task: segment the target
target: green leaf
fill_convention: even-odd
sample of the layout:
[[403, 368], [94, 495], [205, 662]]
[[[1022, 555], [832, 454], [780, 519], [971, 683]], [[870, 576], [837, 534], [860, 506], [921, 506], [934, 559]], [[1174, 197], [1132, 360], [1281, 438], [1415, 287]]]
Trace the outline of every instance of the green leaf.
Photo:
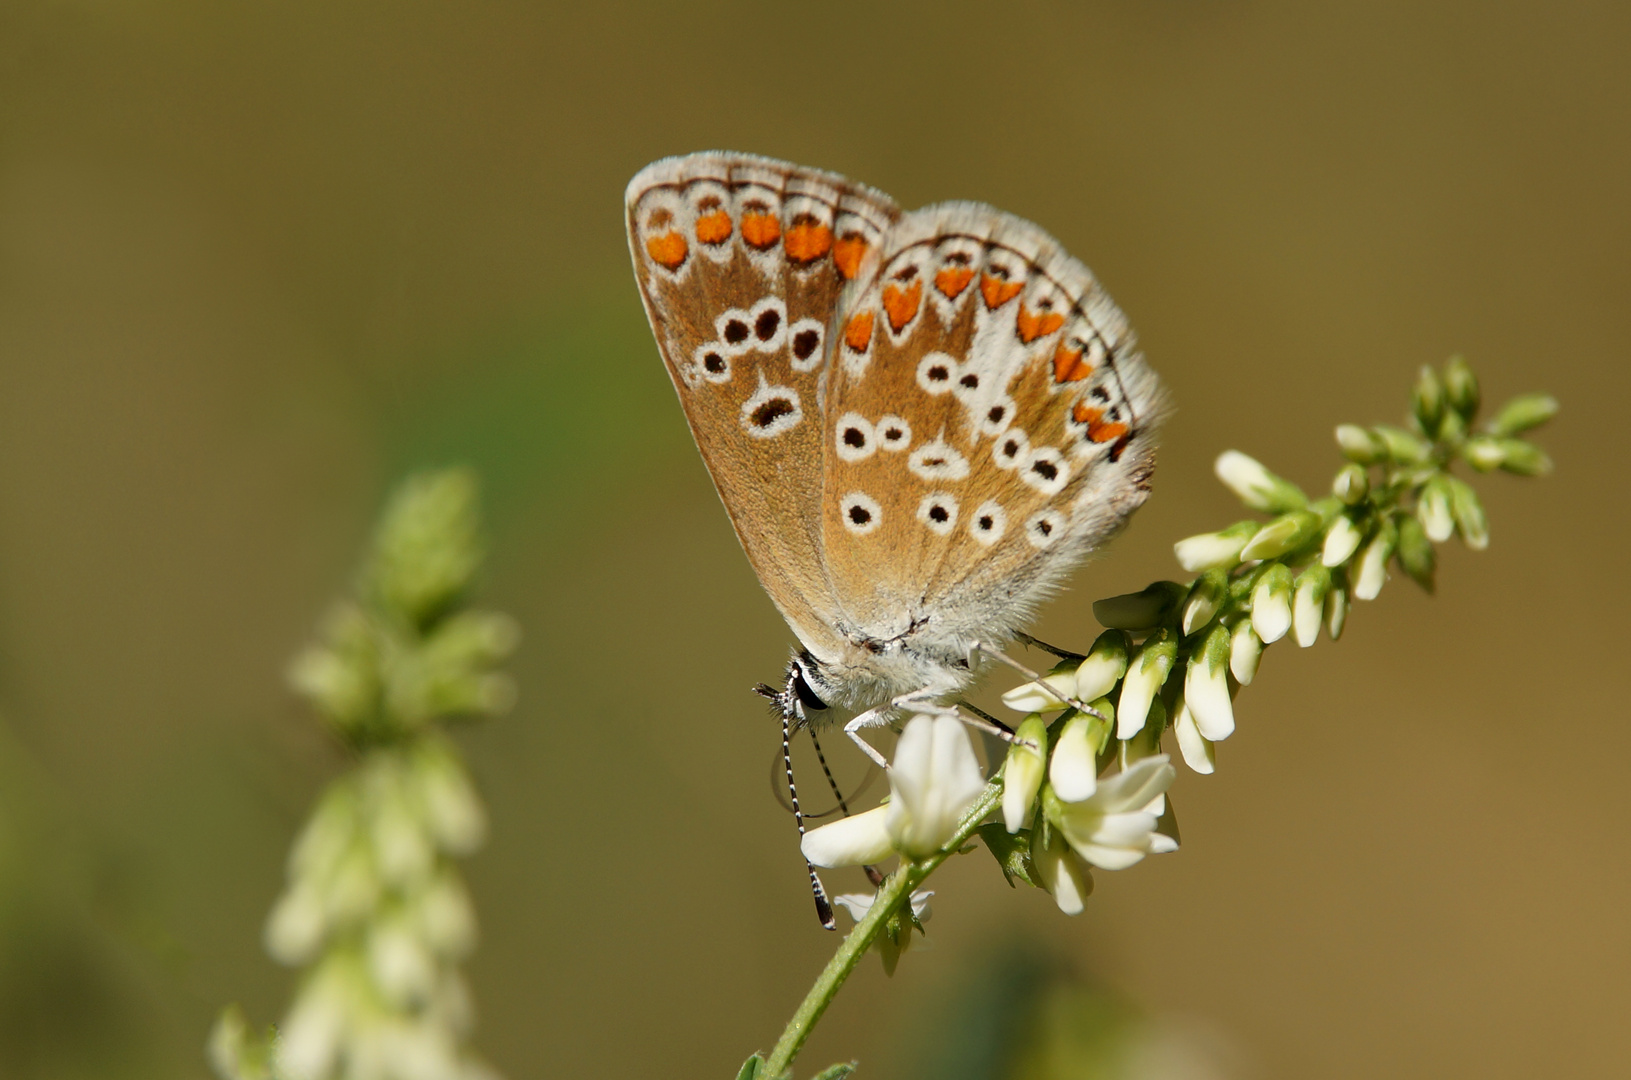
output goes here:
[[735, 1080], [759, 1080], [765, 1061], [759, 1054], [755, 1053], [743, 1064]]
[[857, 1067], [858, 1063], [853, 1061], [851, 1062], [834, 1064], [816, 1075], [811, 1080], [844, 1080], [852, 1074]]
[[1008, 884], [1013, 888], [1016, 878], [1035, 887], [1034, 868], [1030, 861], [1031, 830], [1025, 829], [1011, 835], [1001, 821], [985, 823], [976, 830], [996, 860]]

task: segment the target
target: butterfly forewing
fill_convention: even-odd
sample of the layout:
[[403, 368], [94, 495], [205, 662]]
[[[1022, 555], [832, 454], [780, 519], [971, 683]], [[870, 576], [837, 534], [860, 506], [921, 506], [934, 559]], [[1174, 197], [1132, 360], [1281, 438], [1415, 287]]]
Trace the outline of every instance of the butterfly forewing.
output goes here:
[[1086, 269], [1031, 224], [979, 204], [944, 204], [905, 215], [892, 230], [873, 272], [845, 299], [835, 337], [825, 405], [827, 449], [822, 542], [830, 578], [849, 633], [884, 642], [911, 633], [948, 643], [1006, 636], [1073, 565], [1120, 527], [1146, 496], [1161, 397], [1154, 376], [1136, 354], [1126, 323]]
[[823, 432], [821, 395], [839, 298], [849, 282], [870, 266], [899, 211], [886, 196], [832, 175], [747, 155], [699, 154], [656, 162], [632, 179], [627, 194], [628, 231], [638, 280], [653, 330], [700, 450], [755, 571], [803, 643], [826, 656], [836, 652], [837, 609], [822, 557], [821, 501]]

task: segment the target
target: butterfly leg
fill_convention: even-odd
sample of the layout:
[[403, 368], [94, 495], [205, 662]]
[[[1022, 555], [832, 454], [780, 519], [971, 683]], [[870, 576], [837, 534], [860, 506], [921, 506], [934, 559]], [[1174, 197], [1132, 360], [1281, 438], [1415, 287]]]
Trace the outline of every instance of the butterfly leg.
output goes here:
[[896, 712], [896, 703], [868, 710], [856, 716], [845, 725], [844, 732], [875, 764], [887, 771], [890, 763], [860, 735], [864, 729], [886, 726], [890, 723]]
[[[1042, 685], [1043, 676], [1010, 657], [998, 649], [990, 645], [975, 642], [969, 647], [971, 663], [981, 652], [1012, 668], [1032, 682]], [[1109, 719], [1097, 710], [1073, 697], [1063, 696], [1064, 701], [1079, 712], [1102, 719]], [[1058, 694], [1057, 689], [1043, 686], [1049, 693]]]

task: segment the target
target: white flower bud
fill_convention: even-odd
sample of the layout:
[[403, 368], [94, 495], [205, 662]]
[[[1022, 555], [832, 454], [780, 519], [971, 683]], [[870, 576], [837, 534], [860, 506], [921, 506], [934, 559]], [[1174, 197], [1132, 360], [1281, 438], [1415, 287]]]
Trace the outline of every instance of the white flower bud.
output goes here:
[[1294, 485], [1272, 473], [1254, 459], [1239, 451], [1229, 450], [1220, 455], [1215, 464], [1216, 476], [1248, 506], [1259, 511], [1276, 512], [1298, 508], [1306, 504], [1306, 496]]
[[949, 715], [918, 715], [908, 722], [899, 739], [889, 774], [892, 794], [884, 823], [896, 850], [908, 858], [920, 859], [939, 850], [954, 835], [963, 815], [978, 798], [985, 785], [965, 727], [960, 721]]
[[381, 920], [372, 927], [368, 936], [366, 954], [369, 972], [375, 986], [386, 1000], [395, 1007], [404, 1009], [418, 1006], [428, 1000], [434, 988], [437, 971], [434, 959], [407, 918], [399, 916]]
[[424, 822], [402, 787], [400, 774], [393, 773], [374, 793], [369, 833], [380, 875], [387, 884], [401, 888], [421, 880], [433, 869], [435, 856], [433, 844]]
[[1250, 620], [1243, 620], [1234, 627], [1231, 639], [1230, 670], [1237, 682], [1243, 685], [1250, 685], [1256, 674], [1260, 661], [1263, 645], [1252, 626]]
[[1326, 595], [1325, 606], [1325, 615], [1327, 634], [1332, 641], [1339, 640], [1344, 628], [1349, 606], [1348, 593], [1346, 589], [1334, 588]]
[[1079, 802], [1094, 795], [1097, 784], [1097, 749], [1094, 744], [1091, 718], [1084, 715], [1077, 715], [1067, 721], [1053, 749], [1048, 768], [1049, 781], [1058, 797], [1066, 802]]
[[1369, 479], [1367, 471], [1363, 466], [1351, 462], [1339, 470], [1334, 480], [1332, 492], [1343, 504], [1351, 506], [1363, 501], [1369, 490]]
[[1474, 468], [1482, 472], [1488, 472], [1501, 466], [1507, 457], [1499, 440], [1489, 435], [1478, 435], [1467, 440], [1460, 448], [1461, 455]]
[[1215, 568], [1230, 568], [1240, 563], [1240, 552], [1260, 528], [1256, 522], [1244, 521], [1222, 531], [1191, 536], [1174, 545], [1175, 556], [1186, 571], [1196, 573]]
[[473, 906], [465, 888], [454, 873], [443, 873], [428, 886], [417, 902], [415, 914], [419, 933], [424, 941], [438, 956], [456, 960], [468, 954], [474, 947], [476, 939], [476, 925]]
[[1357, 576], [1353, 589], [1354, 598], [1371, 601], [1377, 597], [1386, 579], [1386, 564], [1395, 544], [1396, 528], [1388, 522], [1365, 546], [1360, 556]]
[[1297, 579], [1293, 609], [1293, 624], [1297, 643], [1304, 648], [1312, 646], [1317, 640], [1323, 614], [1324, 601], [1331, 584], [1330, 571], [1322, 565], [1317, 564], [1307, 568]]
[[1253, 590], [1251, 621], [1257, 635], [1266, 645], [1275, 642], [1290, 629], [1292, 618], [1291, 606], [1292, 580], [1289, 569], [1280, 563], [1269, 567], [1258, 580]]
[[1327, 531], [1322, 553], [1321, 561], [1325, 567], [1336, 567], [1346, 562], [1358, 548], [1363, 539], [1363, 533], [1353, 519], [1346, 515], [1339, 515], [1333, 521]]
[[806, 832], [801, 842], [801, 850], [805, 858], [814, 865], [826, 868], [874, 864], [894, 853], [892, 843], [885, 822], [889, 806], [885, 804], [868, 811], [845, 818]]
[[1024, 825], [1040, 789], [1045, 769], [1048, 738], [1046, 726], [1038, 715], [1033, 714], [1020, 724], [1009, 747], [1003, 772], [1002, 810], [1006, 827], [1010, 833], [1017, 833]]
[[1048, 712], [1062, 710], [1068, 706], [1067, 698], [1075, 696], [1077, 681], [1075, 662], [1067, 662], [1056, 667], [1052, 672], [1038, 680], [1032, 680], [1003, 693], [1001, 699], [1005, 706], [1020, 712]]
[[272, 1046], [276, 1064], [275, 1075], [289, 1077], [293, 1080], [314, 1080], [330, 1076], [343, 1039], [363, 996], [357, 975], [342, 962], [330, 959], [302, 987], [290, 1011], [279, 1028], [279, 1037]]
[[1192, 712], [1185, 701], [1181, 699], [1174, 725], [1174, 729], [1182, 757], [1189, 768], [1199, 774], [1212, 774], [1215, 770], [1215, 752], [1213, 744], [1202, 735]]
[[1159, 626], [1180, 599], [1187, 595], [1188, 588], [1169, 580], [1154, 583], [1137, 593], [1125, 594], [1095, 601], [1093, 605], [1093, 615], [1103, 626], [1127, 630], [1148, 630]]
[[1231, 635], [1226, 627], [1217, 627], [1191, 658], [1188, 667], [1183, 697], [1199, 729], [1211, 741], [1221, 741], [1234, 732], [1235, 722], [1227, 680], [1228, 662], [1231, 649]]
[[1451, 509], [1456, 526], [1468, 548], [1477, 551], [1485, 550], [1489, 542], [1487, 518], [1484, 510], [1472, 487], [1456, 477], [1445, 477], [1449, 488]]
[[1441, 477], [1435, 477], [1425, 485], [1416, 508], [1417, 516], [1428, 538], [1436, 543], [1442, 543], [1453, 535], [1455, 526], [1449, 489]]
[[1149, 713], [1151, 701], [1159, 691], [1171, 670], [1176, 657], [1177, 643], [1172, 633], [1164, 628], [1150, 637], [1129, 662], [1128, 670], [1122, 682], [1120, 697], [1116, 705], [1118, 738], [1128, 739], [1142, 729]]
[[1194, 583], [1184, 606], [1181, 622], [1182, 633], [1186, 636], [1211, 622], [1228, 593], [1226, 571], [1215, 569], [1204, 574]]
[[1076, 698], [1084, 702], [1091, 702], [1108, 695], [1125, 674], [1128, 666], [1128, 646], [1126, 633], [1112, 629], [1104, 632], [1096, 639], [1089, 653], [1076, 671]]
[[315, 882], [302, 880], [294, 883], [280, 896], [269, 917], [263, 935], [263, 943], [268, 953], [278, 962], [291, 966], [303, 965], [314, 957], [321, 946], [329, 928], [324, 901]]
[[439, 747], [427, 747], [417, 754], [413, 763], [415, 777], [428, 828], [442, 850], [455, 855], [468, 854], [479, 848], [486, 836], [486, 816], [473, 784], [457, 758]]
[[1060, 910], [1067, 915], [1078, 915], [1085, 907], [1085, 900], [1092, 893], [1094, 883], [1088, 866], [1071, 848], [1057, 829], [1038, 827], [1033, 834], [1031, 859], [1040, 879], [1039, 884], [1051, 894]]
[[1285, 514], [1264, 526], [1253, 536], [1241, 553], [1241, 558], [1246, 561], [1276, 558], [1300, 547], [1318, 533], [1322, 524], [1320, 516], [1310, 511], [1300, 510]]
[[1376, 464], [1386, 457], [1386, 446], [1381, 440], [1365, 428], [1350, 424], [1342, 424], [1335, 429], [1335, 437], [1343, 453], [1352, 461], [1362, 465]]

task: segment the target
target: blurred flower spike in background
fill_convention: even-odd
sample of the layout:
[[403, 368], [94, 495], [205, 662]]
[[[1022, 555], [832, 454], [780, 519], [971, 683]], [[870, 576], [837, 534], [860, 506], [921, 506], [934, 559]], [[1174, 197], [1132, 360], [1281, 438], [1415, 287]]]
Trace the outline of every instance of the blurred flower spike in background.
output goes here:
[[324, 792], [289, 856], [287, 885], [267, 921], [264, 944], [274, 960], [305, 969], [295, 1000], [273, 1036], [259, 1040], [235, 1006], [223, 1014], [210, 1041], [210, 1060], [224, 1080], [331, 1080], [356, 1077], [411, 1077], [417, 1080], [486, 1080], [496, 1075], [463, 1047], [473, 1022], [472, 998], [456, 966], [475, 948], [476, 917], [454, 861], [477, 850], [486, 835], [486, 814], [455, 747], [440, 730], [441, 722], [503, 712], [514, 699], [513, 685], [493, 667], [513, 650], [519, 632], [509, 617], [460, 608], [481, 561], [475, 480], [467, 471], [449, 470], [410, 477], [390, 500], [359, 579], [356, 599], [342, 602], [327, 620], [323, 636], [292, 665], [291, 681], [356, 756], [354, 766]]

